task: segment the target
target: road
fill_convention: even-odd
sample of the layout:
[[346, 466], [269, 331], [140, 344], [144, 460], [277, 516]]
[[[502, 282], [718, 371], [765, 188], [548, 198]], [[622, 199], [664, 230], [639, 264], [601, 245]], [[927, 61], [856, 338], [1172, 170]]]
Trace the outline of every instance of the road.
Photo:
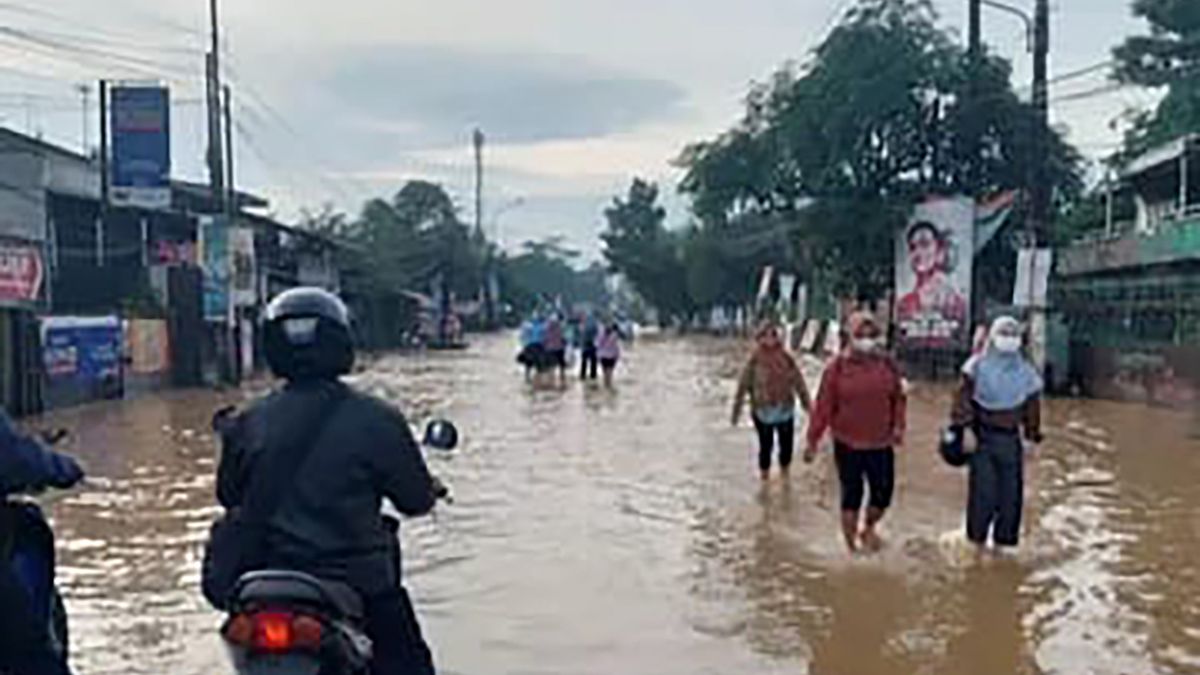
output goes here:
[[[1102, 675], [1200, 672], [1200, 441], [1188, 438], [1189, 416], [1130, 405], [1077, 401], [1053, 402], [1048, 412], [1048, 441], [1031, 463], [1026, 545], [1015, 560], [978, 565], [963, 556], [960, 531], [966, 476], [939, 463], [932, 447], [949, 391], [920, 383], [914, 388], [908, 444], [900, 456], [897, 504], [884, 527], [890, 546], [875, 558], [851, 559], [841, 549], [836, 521], [836, 488], [828, 458], [763, 487], [756, 472], [752, 431], [728, 427], [728, 406], [743, 347], [707, 339], [643, 341], [631, 350], [614, 392], [586, 388], [534, 389], [522, 381], [508, 337], [482, 340], [464, 354], [384, 357], [355, 378], [358, 385], [400, 405], [416, 420], [446, 414], [461, 426], [466, 443], [452, 455], [430, 457], [431, 465], [453, 488], [458, 499], [430, 518], [404, 524], [406, 575], [443, 672], [466, 675], [507, 674], [656, 675], [808, 673], [837, 675], [1090, 673]], [[71, 615], [75, 668], [82, 675], [228, 673], [216, 632], [219, 620], [197, 593], [200, 548], [212, 517], [216, 449], [206, 426], [217, 405], [253, 396], [253, 388], [235, 393], [182, 392], [67, 411], [39, 423], [68, 425], [76, 433], [71, 445], [95, 478], [88, 488], [51, 501], [60, 546], [61, 578]]]

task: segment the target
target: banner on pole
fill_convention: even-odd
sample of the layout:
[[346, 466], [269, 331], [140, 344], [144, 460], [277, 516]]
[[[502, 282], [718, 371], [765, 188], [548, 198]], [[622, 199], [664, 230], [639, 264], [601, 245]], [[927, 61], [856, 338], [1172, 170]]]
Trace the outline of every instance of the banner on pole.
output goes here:
[[161, 86], [119, 85], [111, 90], [111, 115], [112, 155], [110, 185], [110, 199], [114, 205], [166, 210], [171, 206], [170, 102], [168, 89]]
[[231, 285], [231, 299], [235, 306], [242, 307], [256, 305], [258, 298], [254, 232], [251, 228], [235, 227], [229, 229], [229, 241], [232, 266]]
[[224, 215], [201, 216], [199, 220], [200, 240], [200, 257], [203, 274], [203, 307], [205, 320], [211, 322], [227, 322], [229, 318], [231, 276], [229, 232]]

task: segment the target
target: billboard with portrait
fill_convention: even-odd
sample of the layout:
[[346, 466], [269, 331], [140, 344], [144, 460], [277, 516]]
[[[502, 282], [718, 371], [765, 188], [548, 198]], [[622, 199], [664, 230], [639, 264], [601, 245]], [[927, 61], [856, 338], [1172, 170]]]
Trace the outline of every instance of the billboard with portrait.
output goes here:
[[906, 226], [899, 234], [896, 245], [896, 294], [895, 315], [900, 345], [906, 348], [951, 349], [967, 345], [970, 317], [975, 209], [972, 200], [965, 198], [939, 198], [929, 200], [916, 206]]

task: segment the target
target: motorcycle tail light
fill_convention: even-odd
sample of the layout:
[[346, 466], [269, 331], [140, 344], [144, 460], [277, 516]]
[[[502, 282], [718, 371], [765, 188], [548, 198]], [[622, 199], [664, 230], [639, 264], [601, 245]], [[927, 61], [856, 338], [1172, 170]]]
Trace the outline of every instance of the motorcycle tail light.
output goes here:
[[239, 614], [230, 618], [226, 623], [223, 629], [223, 636], [227, 642], [238, 647], [249, 648], [254, 645], [254, 638], [255, 628], [253, 618], [244, 614]]
[[294, 645], [293, 621], [295, 617], [292, 613], [276, 612], [262, 612], [254, 615], [254, 635], [253, 644], [254, 648], [260, 651], [277, 653], [291, 651]]
[[226, 622], [222, 632], [226, 641], [232, 645], [256, 652], [283, 653], [294, 651], [320, 651], [324, 632], [323, 622], [316, 618], [291, 612], [274, 610], [258, 612], [253, 614], [236, 614]]
[[312, 617], [300, 615], [293, 620], [292, 627], [293, 640], [296, 648], [317, 651], [321, 648], [324, 627], [320, 621]]

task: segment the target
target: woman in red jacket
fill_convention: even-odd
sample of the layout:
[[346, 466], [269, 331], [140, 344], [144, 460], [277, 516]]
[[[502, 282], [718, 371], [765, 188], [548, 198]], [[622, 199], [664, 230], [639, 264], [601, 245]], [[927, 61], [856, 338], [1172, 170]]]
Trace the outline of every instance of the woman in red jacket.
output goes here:
[[[872, 316], [861, 313], [850, 318], [850, 347], [830, 361], [825, 370], [808, 432], [808, 445], [804, 459], [809, 463], [815, 458], [818, 446], [826, 432], [830, 431], [834, 440], [835, 458], [841, 485], [842, 527], [846, 543], [851, 552], [858, 551], [860, 543], [870, 550], [878, 550], [882, 544], [876, 529], [890, 505], [894, 489], [894, 448], [902, 444], [906, 426], [906, 399], [899, 367], [886, 352], [880, 328]], [[869, 505], [860, 531], [860, 518], [867, 486], [870, 490]]]

